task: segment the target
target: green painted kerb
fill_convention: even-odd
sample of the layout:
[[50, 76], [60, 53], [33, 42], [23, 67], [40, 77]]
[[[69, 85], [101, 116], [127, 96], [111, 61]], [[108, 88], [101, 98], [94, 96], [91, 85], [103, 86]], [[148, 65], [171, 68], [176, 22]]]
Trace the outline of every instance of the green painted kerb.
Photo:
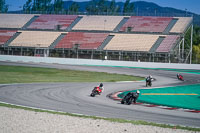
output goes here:
[[[148, 103], [157, 105], [161, 105], [165, 106], [181, 108], [187, 109], [200, 110], [200, 84], [194, 84], [196, 85], [178, 86], [174, 87], [170, 87], [151, 89], [140, 89], [140, 95], [138, 99], [138, 102]], [[125, 95], [130, 91], [126, 91], [122, 93], [117, 96], [121, 98]], [[133, 92], [136, 90], [131, 91]]]

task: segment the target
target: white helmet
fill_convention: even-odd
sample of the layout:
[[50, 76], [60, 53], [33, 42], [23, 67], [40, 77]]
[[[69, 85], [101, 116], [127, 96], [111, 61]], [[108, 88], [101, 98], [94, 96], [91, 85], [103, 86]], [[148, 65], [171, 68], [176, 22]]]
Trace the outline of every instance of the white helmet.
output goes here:
[[135, 92], [139, 94], [141, 92], [138, 90]]

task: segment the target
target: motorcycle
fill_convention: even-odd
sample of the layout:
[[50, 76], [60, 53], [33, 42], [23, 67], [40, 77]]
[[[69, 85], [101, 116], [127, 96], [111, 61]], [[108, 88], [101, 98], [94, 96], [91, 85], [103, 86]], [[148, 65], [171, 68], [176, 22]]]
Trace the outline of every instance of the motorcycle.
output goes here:
[[178, 80], [184, 81], [184, 80], [182, 75], [177, 75]]
[[90, 95], [91, 97], [95, 97], [96, 95], [100, 95], [102, 91], [100, 88], [101, 87], [94, 87], [94, 89], [93, 89], [91, 94]]
[[146, 87], [150, 86], [151, 87], [152, 86], [152, 82], [151, 79], [146, 79]]
[[121, 99], [121, 104], [125, 104], [130, 105], [132, 102], [133, 104], [134, 98], [131, 94], [129, 95], [124, 96], [122, 100]]

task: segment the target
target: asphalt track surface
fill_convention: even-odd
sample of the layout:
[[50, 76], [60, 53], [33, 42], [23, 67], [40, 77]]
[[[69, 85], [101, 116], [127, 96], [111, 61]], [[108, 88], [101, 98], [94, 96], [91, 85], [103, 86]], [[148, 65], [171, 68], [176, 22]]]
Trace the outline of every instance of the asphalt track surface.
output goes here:
[[[20, 84], [4, 84], [0, 85], [0, 101], [2, 102], [25, 106], [44, 109], [73, 113], [94, 116], [106, 117], [111, 118], [120, 118], [130, 120], [144, 120], [149, 122], [153, 122], [174, 125], [178, 125], [196, 127], [200, 127], [200, 113], [195, 113], [187, 112], [179, 110], [167, 110], [159, 108], [153, 107], [147, 107], [139, 105], [124, 105], [120, 104], [120, 101], [115, 101], [106, 97], [111, 93], [125, 90], [144, 89], [145, 87], [145, 82], [105, 82], [104, 85], [105, 90], [102, 95], [94, 97], [90, 97], [90, 94], [94, 86], [96, 86], [100, 83], [89, 82], [91, 83], [42, 83]], [[172, 86], [193, 84], [200, 83], [200, 75], [194, 74], [190, 74], [184, 73], [184, 82], [177, 80], [176, 76], [177, 72], [160, 70], [146, 69], [122, 68], [111, 67], [89, 66], [74, 66], [70, 65], [48, 64], [40, 63], [38, 64], [34, 63], [0, 62], [0, 65], [11, 65], [24, 66], [43, 67], [47, 68], [70, 69], [77, 70], [92, 71], [114, 73], [123, 74], [146, 77], [147, 75], [151, 75], [157, 80], [153, 84], [152, 88], [157, 87]]]

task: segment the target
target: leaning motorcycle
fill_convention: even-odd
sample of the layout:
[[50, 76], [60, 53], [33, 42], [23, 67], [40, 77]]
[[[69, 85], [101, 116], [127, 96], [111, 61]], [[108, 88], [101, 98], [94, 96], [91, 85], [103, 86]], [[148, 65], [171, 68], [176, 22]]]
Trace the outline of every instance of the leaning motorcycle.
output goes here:
[[152, 82], [151, 79], [146, 79], [146, 87], [149, 86], [151, 87], [152, 86]]
[[126, 95], [126, 97], [125, 95], [121, 101], [121, 104], [125, 104], [130, 105], [132, 102], [133, 104], [134, 99], [133, 96], [129, 95], [131, 96]]
[[94, 87], [94, 89], [93, 89], [91, 94], [90, 95], [91, 97], [95, 97], [96, 95], [100, 95], [102, 91], [100, 88], [101, 87]]
[[182, 81], [184, 81], [183, 77], [184, 76], [180, 75], [176, 77], [178, 78], [178, 79]]

